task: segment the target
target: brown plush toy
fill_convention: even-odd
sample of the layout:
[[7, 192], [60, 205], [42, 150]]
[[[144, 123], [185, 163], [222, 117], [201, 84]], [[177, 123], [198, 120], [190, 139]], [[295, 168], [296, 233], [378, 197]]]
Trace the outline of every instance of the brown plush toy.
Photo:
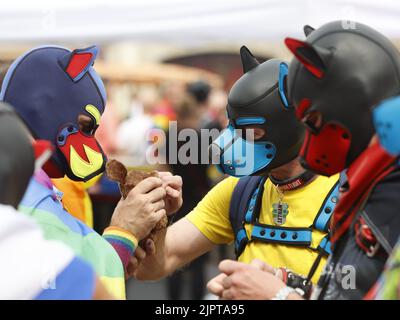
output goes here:
[[[129, 170], [120, 162], [116, 160], [109, 160], [106, 165], [106, 171], [107, 175], [110, 179], [119, 183], [119, 187], [123, 199], [125, 199], [130, 191], [140, 182], [145, 179], [149, 177], [158, 177], [158, 173], [155, 171], [147, 172], [136, 170]], [[155, 227], [151, 232], [150, 236], [155, 234], [155, 232], [167, 227], [168, 221], [167, 217], [166, 215], [157, 223]]]

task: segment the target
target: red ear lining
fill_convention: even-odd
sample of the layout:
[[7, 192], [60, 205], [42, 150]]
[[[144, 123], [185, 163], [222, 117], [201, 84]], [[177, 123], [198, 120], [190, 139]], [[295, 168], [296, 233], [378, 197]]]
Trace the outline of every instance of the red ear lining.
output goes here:
[[66, 69], [66, 71], [73, 79], [86, 69], [88, 65], [91, 61], [93, 54], [89, 52], [84, 52], [86, 53], [75, 53], [72, 55], [70, 60]]
[[59, 57], [58, 61], [63, 69], [75, 83], [78, 81], [89, 71], [91, 66], [93, 65], [98, 53], [98, 49], [95, 45], [84, 49], [76, 49], [65, 54]]
[[[290, 38], [286, 38], [285, 43], [288, 48], [304, 66], [308, 70], [315, 76], [318, 78], [323, 78], [324, 73], [321, 67], [315, 65], [307, 56], [311, 54], [317, 59], [318, 55], [312, 47], [307, 43], [296, 39]], [[319, 61], [318, 65], [322, 63], [322, 61]], [[319, 57], [318, 60], [321, 60]]]

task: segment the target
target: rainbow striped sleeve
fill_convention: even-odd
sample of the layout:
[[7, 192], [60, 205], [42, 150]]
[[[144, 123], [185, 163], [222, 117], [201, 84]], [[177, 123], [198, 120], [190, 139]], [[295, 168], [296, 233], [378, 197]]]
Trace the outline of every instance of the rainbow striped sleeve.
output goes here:
[[124, 267], [125, 271], [130, 259], [134, 252], [138, 244], [137, 238], [129, 232], [121, 228], [113, 226], [110, 226], [104, 230], [103, 237], [105, 239], [110, 243], [118, 254]]

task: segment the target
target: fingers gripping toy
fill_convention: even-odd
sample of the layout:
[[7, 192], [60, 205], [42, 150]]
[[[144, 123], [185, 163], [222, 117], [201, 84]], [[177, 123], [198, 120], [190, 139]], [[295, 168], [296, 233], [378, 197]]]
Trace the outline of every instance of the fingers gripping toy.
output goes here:
[[[129, 170], [120, 162], [116, 160], [109, 160], [106, 165], [106, 172], [108, 177], [112, 180], [118, 182], [121, 194], [123, 199], [125, 199], [131, 190], [140, 182], [145, 179], [149, 177], [158, 177], [158, 173], [156, 171], [146, 172], [138, 170]], [[158, 231], [167, 227], [168, 221], [167, 217], [165, 214], [162, 219], [159, 221], [151, 232], [150, 237]]]

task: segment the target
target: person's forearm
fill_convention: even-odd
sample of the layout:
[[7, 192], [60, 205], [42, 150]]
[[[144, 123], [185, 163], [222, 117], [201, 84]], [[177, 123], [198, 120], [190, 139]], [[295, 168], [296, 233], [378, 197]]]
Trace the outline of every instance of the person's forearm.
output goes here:
[[135, 273], [135, 277], [140, 280], [157, 280], [170, 274], [192, 261], [203, 254], [211, 250], [215, 245], [209, 240], [190, 222], [186, 218], [182, 218], [167, 229], [163, 230], [156, 234], [155, 239], [156, 252], [152, 255], [148, 256], [140, 263], [138, 268]]
[[175, 261], [174, 257], [168, 255], [168, 246], [166, 246], [166, 240], [168, 229], [164, 229], [159, 231], [154, 237], [155, 249], [155, 253], [146, 257], [140, 264], [135, 274], [135, 278], [139, 280], [157, 280], [166, 276], [171, 273], [175, 271], [177, 267], [174, 262]]

